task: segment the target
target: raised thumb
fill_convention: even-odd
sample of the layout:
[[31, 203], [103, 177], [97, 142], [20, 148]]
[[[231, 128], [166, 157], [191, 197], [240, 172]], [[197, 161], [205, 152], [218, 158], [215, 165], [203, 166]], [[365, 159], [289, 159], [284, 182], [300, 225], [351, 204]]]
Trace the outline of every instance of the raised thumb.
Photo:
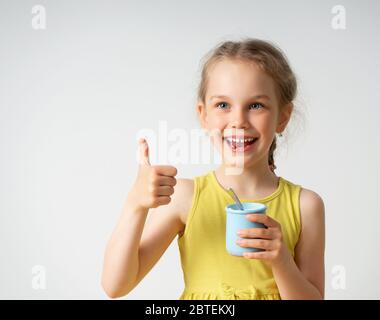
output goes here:
[[147, 142], [145, 138], [141, 138], [139, 139], [140, 157], [140, 165], [150, 165], [149, 156], [149, 147]]

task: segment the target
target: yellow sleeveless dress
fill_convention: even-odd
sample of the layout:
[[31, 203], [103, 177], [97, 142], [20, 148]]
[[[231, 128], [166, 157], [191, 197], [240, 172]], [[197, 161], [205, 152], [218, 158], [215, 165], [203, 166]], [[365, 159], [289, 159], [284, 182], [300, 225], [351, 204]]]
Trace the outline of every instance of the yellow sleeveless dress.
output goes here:
[[[281, 299], [271, 268], [262, 260], [248, 259], [231, 255], [226, 250], [226, 231], [225, 227], [226, 221], [225, 207], [235, 202], [230, 193], [219, 184], [214, 171], [194, 178], [194, 191], [191, 208], [188, 214], [186, 225], [184, 232], [177, 240], [179, 247], [185, 285], [184, 291], [179, 299], [184, 300], [206, 299], [215, 300], [243, 299], [276, 300]], [[260, 199], [241, 199], [242, 202], [257, 202], [265, 204], [267, 208], [266, 214], [273, 218], [281, 224], [284, 240], [293, 256], [295, 247], [301, 230], [300, 219], [299, 198], [301, 187], [288, 181], [279, 176], [279, 183], [276, 191], [267, 197]]]

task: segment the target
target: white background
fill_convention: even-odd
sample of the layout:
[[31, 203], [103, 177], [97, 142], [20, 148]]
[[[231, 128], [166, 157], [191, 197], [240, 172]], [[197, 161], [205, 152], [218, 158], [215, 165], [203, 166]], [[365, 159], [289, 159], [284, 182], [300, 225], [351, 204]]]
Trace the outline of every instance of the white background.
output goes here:
[[[380, 6], [378, 1], [150, 1], [9, 1], [0, 0], [0, 298], [62, 299], [107, 298], [100, 285], [100, 279], [105, 245], [119, 217], [123, 203], [136, 175], [136, 135], [143, 127], [156, 131], [160, 120], [167, 120], [168, 130], [179, 128], [189, 130], [200, 128], [194, 109], [201, 57], [220, 41], [256, 37], [275, 42], [285, 51], [298, 78], [300, 89], [296, 105], [301, 115], [290, 124], [292, 129], [276, 154], [277, 174], [320, 194], [326, 203], [326, 299], [380, 299], [379, 230], [379, 144], [378, 140], [380, 52], [379, 40]], [[177, 245], [175, 240], [157, 265], [126, 299], [178, 299], [184, 287]], [[179, 178], [191, 178], [215, 168], [215, 164], [189, 164], [176, 164]], [[32, 25], [32, 6], [42, 4], [47, 10], [47, 30], [33, 30]], [[338, 4], [345, 6], [347, 29], [333, 30], [331, 9]], [[32, 268], [40, 264], [46, 269], [46, 290], [34, 290]], [[333, 285], [335, 266], [342, 266], [346, 274], [346, 289], [336, 289]]]

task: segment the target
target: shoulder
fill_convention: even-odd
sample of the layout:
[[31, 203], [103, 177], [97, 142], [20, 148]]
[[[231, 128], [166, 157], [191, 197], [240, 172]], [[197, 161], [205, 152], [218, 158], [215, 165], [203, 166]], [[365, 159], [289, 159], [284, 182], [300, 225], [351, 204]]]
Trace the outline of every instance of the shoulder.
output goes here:
[[322, 220], [324, 219], [325, 208], [323, 199], [319, 194], [314, 191], [305, 188], [301, 188], [300, 195], [300, 205], [301, 221], [305, 223], [305, 222], [309, 221]]
[[286, 179], [286, 178], [281, 177], [282, 180], [284, 184], [294, 189], [295, 190], [299, 189], [299, 200], [300, 208], [304, 213], [309, 212], [319, 211], [324, 208], [324, 202], [321, 196], [316, 192], [312, 190], [302, 187], [298, 184]]
[[193, 188], [194, 186], [193, 180], [189, 179], [177, 178], [176, 180], [176, 184], [174, 187], [174, 193], [170, 197], [171, 199], [169, 203], [155, 208], [150, 209], [149, 219], [153, 219], [153, 223], [156, 223], [156, 219], [159, 217], [161, 224], [164, 220], [167, 225], [177, 229], [177, 232], [182, 233], [184, 229], [186, 221], [188, 211], [190, 210], [192, 203]]
[[172, 196], [172, 200], [175, 205], [177, 209], [176, 211], [179, 216], [179, 218], [183, 224], [186, 224], [187, 214], [191, 208], [193, 195], [194, 191], [194, 179], [180, 178], [177, 179], [177, 183], [174, 187], [174, 193]]
[[300, 206], [307, 211], [313, 211], [316, 209], [320, 209], [325, 206], [322, 198], [319, 194], [314, 191], [305, 188], [301, 188], [300, 195]]
[[192, 196], [194, 187], [194, 181], [191, 179], [182, 178], [178, 178], [177, 181], [176, 185], [174, 187], [175, 196], [179, 199], [184, 200], [186, 201], [189, 195]]

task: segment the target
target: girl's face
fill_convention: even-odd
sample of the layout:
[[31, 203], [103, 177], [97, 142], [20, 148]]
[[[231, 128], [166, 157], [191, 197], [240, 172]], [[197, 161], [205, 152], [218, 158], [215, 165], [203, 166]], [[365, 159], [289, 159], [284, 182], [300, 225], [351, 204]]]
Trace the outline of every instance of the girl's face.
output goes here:
[[[214, 144], [222, 154], [223, 163], [234, 163], [233, 157], [242, 156], [245, 168], [259, 161], [268, 161], [268, 152], [276, 132], [282, 132], [289, 120], [293, 105], [284, 106], [280, 113], [279, 103], [275, 89], [275, 84], [272, 78], [259, 68], [257, 64], [245, 61], [224, 59], [216, 63], [210, 68], [205, 99], [205, 104], [199, 103], [197, 109], [200, 116], [202, 127], [211, 133], [211, 137]], [[240, 139], [250, 139], [243, 143]], [[232, 155], [226, 158], [226, 154]], [[235, 143], [234, 138], [238, 139]]]

